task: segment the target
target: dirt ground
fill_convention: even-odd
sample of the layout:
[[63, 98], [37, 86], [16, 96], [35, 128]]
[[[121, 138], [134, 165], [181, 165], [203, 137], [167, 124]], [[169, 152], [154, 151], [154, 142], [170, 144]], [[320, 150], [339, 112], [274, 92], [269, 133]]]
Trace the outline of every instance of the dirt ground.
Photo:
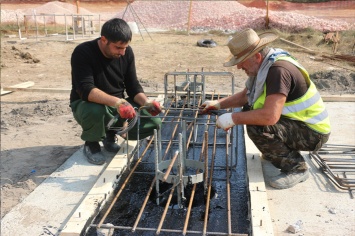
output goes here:
[[[69, 106], [69, 93], [29, 92], [16, 92], [1, 96], [1, 218], [5, 215], [10, 209], [20, 202], [67, 159], [82, 146], [83, 142], [80, 138], [81, 131], [72, 116]], [[246, 77], [242, 71], [238, 71], [235, 67], [229, 68], [223, 68], [222, 63], [230, 53], [225, 45], [230, 35], [214, 34], [177, 34], [172, 32], [158, 33], [150, 32], [151, 37], [135, 35], [131, 44], [135, 52], [138, 77], [147, 92], [162, 91], [164, 87], [164, 76], [166, 72], [181, 71], [215, 71], [226, 71], [234, 73], [236, 80], [235, 90], [239, 92], [243, 88]], [[29, 81], [35, 82], [33, 88], [48, 88], [67, 89], [71, 88], [70, 65], [70, 57], [75, 46], [83, 41], [23, 40], [1, 38], [1, 88]], [[288, 41], [278, 40], [273, 46], [285, 49], [292, 53], [308, 70], [322, 94], [355, 94], [355, 72], [354, 61], [335, 60], [332, 50], [332, 44], [324, 44], [322, 32], [307, 31], [302, 33], [292, 35], [280, 32], [280, 37]], [[354, 55], [354, 32], [341, 32], [342, 41], [339, 45], [337, 55]], [[217, 42], [217, 46], [212, 48], [197, 47], [196, 42], [202, 39], [212, 39]], [[230, 84], [219, 81], [209, 87], [219, 86], [230, 90]], [[91, 10], [99, 11], [107, 6], [100, 5], [90, 6], [81, 5]], [[10, 8], [15, 6], [3, 4], [2, 9], [6, 7]], [[293, 42], [306, 48], [293, 45], [287, 41]]]

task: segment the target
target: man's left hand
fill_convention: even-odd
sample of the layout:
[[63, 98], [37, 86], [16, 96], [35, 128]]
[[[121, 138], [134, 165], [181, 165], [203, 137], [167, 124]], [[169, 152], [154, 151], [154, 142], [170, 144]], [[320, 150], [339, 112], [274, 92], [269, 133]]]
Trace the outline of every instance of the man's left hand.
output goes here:
[[232, 115], [234, 113], [226, 113], [220, 116], [219, 116], [216, 122], [216, 124], [217, 128], [221, 128], [226, 131], [227, 131], [234, 126], [235, 126], [235, 123], [233, 122]]
[[159, 114], [162, 110], [160, 103], [154, 100], [153, 101], [151, 100], [147, 100], [144, 105], [146, 108], [147, 106], [147, 111], [153, 116], [155, 116]]

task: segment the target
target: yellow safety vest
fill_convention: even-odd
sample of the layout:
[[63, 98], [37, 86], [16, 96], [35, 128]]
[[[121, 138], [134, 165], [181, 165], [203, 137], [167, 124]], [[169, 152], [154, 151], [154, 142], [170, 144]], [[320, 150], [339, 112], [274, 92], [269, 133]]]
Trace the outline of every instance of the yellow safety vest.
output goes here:
[[[327, 134], [330, 133], [330, 122], [328, 114], [321, 97], [313, 82], [311, 81], [308, 73], [303, 66], [299, 64], [296, 60], [289, 56], [280, 56], [276, 60], [284, 60], [288, 61], [296, 66], [301, 72], [305, 78], [306, 82], [309, 87], [306, 93], [301, 97], [293, 101], [287, 102], [285, 103], [281, 115], [293, 120], [298, 120], [304, 122], [307, 126], [316, 131], [323, 134]], [[265, 83], [263, 92], [253, 105], [253, 109], [259, 109], [263, 107], [265, 102], [266, 96], [266, 83]]]

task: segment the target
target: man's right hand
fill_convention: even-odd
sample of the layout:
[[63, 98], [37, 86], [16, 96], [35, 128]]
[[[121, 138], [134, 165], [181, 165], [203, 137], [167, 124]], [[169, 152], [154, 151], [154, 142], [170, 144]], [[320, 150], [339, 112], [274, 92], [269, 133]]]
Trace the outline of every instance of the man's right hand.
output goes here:
[[116, 109], [117, 107], [117, 112], [118, 112], [121, 118], [127, 119], [131, 119], [135, 117], [136, 115], [136, 113], [132, 105], [129, 103], [124, 99], [120, 99], [115, 105]]
[[162, 110], [161, 106], [159, 102], [154, 100], [153, 101], [151, 100], [147, 100], [144, 105], [146, 108], [147, 106], [147, 111], [153, 116], [155, 116], [159, 114]]
[[216, 100], [214, 101], [206, 101], [199, 107], [203, 110], [200, 111], [201, 114], [205, 114], [207, 113], [209, 114], [211, 110], [219, 110], [220, 108], [220, 103]]

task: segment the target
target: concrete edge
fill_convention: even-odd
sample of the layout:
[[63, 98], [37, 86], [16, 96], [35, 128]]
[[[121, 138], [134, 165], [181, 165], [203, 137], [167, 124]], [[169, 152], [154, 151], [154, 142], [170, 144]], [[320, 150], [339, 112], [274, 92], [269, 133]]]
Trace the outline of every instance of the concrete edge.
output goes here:
[[249, 189], [251, 210], [252, 235], [258, 236], [259, 235], [266, 235], [273, 236], [274, 234], [273, 228], [268, 201], [267, 193], [264, 179], [260, 157], [260, 152], [246, 134], [245, 137], [246, 154], [247, 164], [247, 169]]
[[[41, 235], [45, 234], [58, 235], [66, 221], [76, 208], [78, 204], [82, 201], [104, 170], [107, 165], [95, 165], [88, 163], [83, 153], [83, 149], [81, 147], [55, 171], [30, 193], [27, 197], [8, 212], [1, 220], [1, 235], [7, 236], [20, 235], [28, 235], [29, 231], [33, 235]], [[103, 153], [109, 161], [114, 155], [104, 151]]]
[[105, 205], [112, 195], [120, 179], [121, 175], [127, 166], [128, 158], [132, 157], [132, 153], [136, 150], [138, 141], [134, 140], [128, 140], [128, 146], [126, 140], [120, 144], [122, 148], [119, 151], [113, 158], [106, 168], [100, 176], [93, 187], [82, 201], [77, 208], [70, 217], [59, 235], [64, 236], [76, 236], [84, 234], [87, 228], [91, 223], [100, 211]]

